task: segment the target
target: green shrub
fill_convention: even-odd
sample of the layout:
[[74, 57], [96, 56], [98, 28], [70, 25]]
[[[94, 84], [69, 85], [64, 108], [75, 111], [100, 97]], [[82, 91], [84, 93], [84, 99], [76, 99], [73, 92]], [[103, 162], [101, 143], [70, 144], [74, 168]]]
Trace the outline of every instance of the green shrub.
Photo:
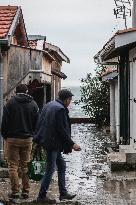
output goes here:
[[109, 83], [107, 82], [101, 81], [99, 77], [98, 76], [94, 76], [94, 78], [90, 72], [85, 79], [84, 77], [81, 81], [82, 83], [82, 84], [80, 88], [81, 94], [81, 99], [77, 102], [75, 103], [83, 103], [83, 105], [82, 107], [85, 112], [90, 118], [94, 119], [96, 125], [97, 125], [100, 127], [109, 125], [110, 117], [110, 100]]

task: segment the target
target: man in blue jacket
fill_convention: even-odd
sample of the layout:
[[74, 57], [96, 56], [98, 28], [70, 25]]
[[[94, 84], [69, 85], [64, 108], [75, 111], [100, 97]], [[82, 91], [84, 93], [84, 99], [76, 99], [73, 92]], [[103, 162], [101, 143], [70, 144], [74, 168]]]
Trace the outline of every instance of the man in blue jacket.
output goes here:
[[56, 166], [57, 164], [58, 174], [58, 183], [60, 195], [59, 200], [67, 199], [69, 200], [75, 197], [75, 195], [72, 195], [68, 193], [65, 185], [65, 178], [66, 164], [62, 156], [62, 152], [66, 154], [71, 153], [73, 148], [76, 152], [77, 151], [81, 150], [80, 146], [73, 142], [71, 138], [71, 128], [70, 119], [68, 114], [69, 112], [67, 107], [69, 106], [73, 95], [69, 90], [63, 89], [64, 90], [60, 90], [58, 94], [59, 98], [57, 100], [49, 102], [49, 103], [45, 105], [41, 113], [39, 121], [38, 121], [36, 134], [34, 138], [35, 142], [44, 146], [46, 151], [46, 167], [45, 176], [44, 176], [42, 181], [41, 186], [38, 197], [38, 201], [46, 202], [51, 203], [55, 203], [55, 201], [48, 198], [46, 195], [47, 192]]

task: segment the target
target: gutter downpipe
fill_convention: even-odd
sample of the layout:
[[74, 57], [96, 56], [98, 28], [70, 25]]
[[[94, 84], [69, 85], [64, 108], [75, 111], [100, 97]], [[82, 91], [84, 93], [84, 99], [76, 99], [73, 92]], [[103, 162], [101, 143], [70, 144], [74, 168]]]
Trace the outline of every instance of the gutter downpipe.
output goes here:
[[[3, 108], [3, 57], [1, 51], [1, 46], [0, 49], [0, 127], [2, 122]], [[3, 139], [0, 131], [0, 163], [3, 162], [4, 158], [3, 149]]]

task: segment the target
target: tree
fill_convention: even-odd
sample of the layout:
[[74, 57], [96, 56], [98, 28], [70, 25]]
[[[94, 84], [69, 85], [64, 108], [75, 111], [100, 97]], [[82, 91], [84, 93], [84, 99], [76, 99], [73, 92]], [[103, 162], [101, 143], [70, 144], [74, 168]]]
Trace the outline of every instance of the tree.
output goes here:
[[101, 81], [99, 77], [97, 75], [93, 77], [91, 73], [89, 73], [86, 78], [81, 79], [82, 85], [80, 88], [81, 94], [81, 99], [77, 102], [85, 104], [82, 107], [85, 112], [85, 114], [89, 115], [89, 117], [94, 119], [96, 125], [100, 126], [99, 127], [107, 125], [109, 125], [110, 117], [110, 102], [109, 83], [107, 82]]

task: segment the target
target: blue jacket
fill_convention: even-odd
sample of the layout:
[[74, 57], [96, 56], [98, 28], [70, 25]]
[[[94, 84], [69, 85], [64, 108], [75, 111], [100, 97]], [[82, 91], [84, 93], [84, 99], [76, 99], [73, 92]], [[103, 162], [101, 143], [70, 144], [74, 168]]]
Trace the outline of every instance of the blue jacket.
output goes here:
[[69, 112], [67, 108], [64, 105], [62, 101], [58, 99], [59, 100], [52, 101], [47, 104], [44, 106], [39, 119], [37, 125], [36, 133], [34, 137], [34, 142], [35, 142], [44, 146], [46, 149], [51, 150], [60, 150], [65, 152], [63, 153], [68, 153], [72, 151], [72, 147], [74, 143], [71, 138], [71, 126], [70, 119], [68, 114]]

